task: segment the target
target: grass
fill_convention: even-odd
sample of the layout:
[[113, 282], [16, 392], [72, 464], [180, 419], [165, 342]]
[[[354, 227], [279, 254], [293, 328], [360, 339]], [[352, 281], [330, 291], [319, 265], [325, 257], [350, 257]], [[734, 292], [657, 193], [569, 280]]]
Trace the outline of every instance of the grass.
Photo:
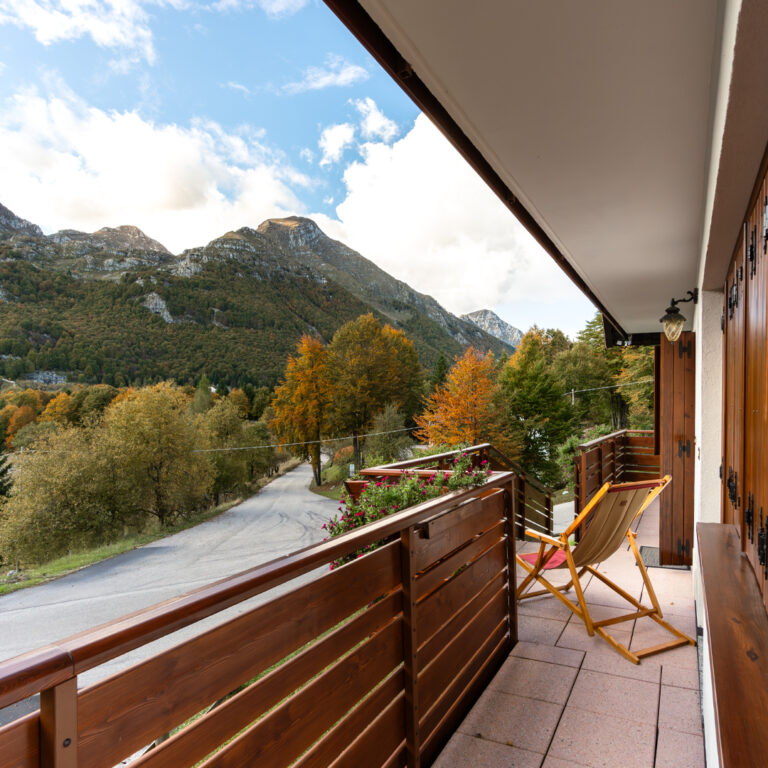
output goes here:
[[318, 487], [313, 481], [310, 486], [311, 491], [317, 494], [340, 502], [341, 496], [345, 489], [343, 483], [337, 485], [325, 484]]
[[[0, 577], [0, 596], [22, 589], [38, 585], [64, 576], [86, 567], [198, 525], [219, 515], [241, 502], [243, 498], [235, 498], [219, 505], [193, 514], [174, 524], [162, 528], [125, 537], [116, 542], [69, 554], [46, 563], [21, 570], [18, 574], [11, 577]], [[274, 479], [293, 469], [299, 462], [294, 459], [280, 465], [278, 473], [270, 477], [259, 478], [254, 484], [255, 494]]]
[[552, 496], [552, 500], [553, 504], [559, 504], [567, 502], [572, 502], [574, 499], [574, 493], [573, 489], [560, 489], [562, 490], [553, 491]]

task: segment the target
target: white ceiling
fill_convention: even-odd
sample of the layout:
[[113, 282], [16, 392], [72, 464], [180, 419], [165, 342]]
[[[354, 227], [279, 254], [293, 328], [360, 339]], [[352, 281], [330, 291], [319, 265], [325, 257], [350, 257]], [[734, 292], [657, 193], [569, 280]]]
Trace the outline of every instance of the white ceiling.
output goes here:
[[679, 297], [695, 286], [702, 231], [716, 69], [715, 60], [720, 7], [716, 0], [360, 0], [364, 8], [593, 290], [628, 332], [659, 331], [659, 319], [672, 295]]

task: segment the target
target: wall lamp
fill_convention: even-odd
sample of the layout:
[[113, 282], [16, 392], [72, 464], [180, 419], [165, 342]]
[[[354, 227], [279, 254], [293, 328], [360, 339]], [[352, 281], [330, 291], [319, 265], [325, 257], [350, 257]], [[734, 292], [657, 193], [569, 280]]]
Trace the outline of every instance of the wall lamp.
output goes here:
[[666, 310], [665, 315], [660, 320], [663, 326], [664, 333], [667, 339], [671, 342], [677, 341], [681, 334], [686, 319], [680, 312], [677, 306], [678, 304], [693, 301], [695, 305], [698, 300], [698, 288], [692, 291], [688, 290], [686, 298], [678, 299], [672, 299], [670, 305]]

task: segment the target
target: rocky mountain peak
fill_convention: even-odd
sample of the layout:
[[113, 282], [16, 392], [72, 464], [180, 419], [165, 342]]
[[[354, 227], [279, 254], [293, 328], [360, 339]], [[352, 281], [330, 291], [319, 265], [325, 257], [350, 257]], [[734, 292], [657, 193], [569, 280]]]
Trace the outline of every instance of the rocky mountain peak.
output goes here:
[[38, 237], [44, 237], [43, 233], [40, 227], [18, 216], [0, 203], [0, 235], [12, 235], [17, 234]]
[[523, 335], [522, 331], [503, 320], [493, 311], [486, 309], [482, 309], [467, 314], [461, 315], [461, 318], [468, 321], [479, 327], [491, 335], [501, 340], [516, 349], [519, 344]]
[[284, 218], [267, 219], [256, 229], [259, 233], [277, 242], [285, 247], [294, 249], [311, 247], [317, 240], [324, 236], [317, 224], [312, 219], [296, 216], [291, 216]]
[[122, 225], [114, 228], [105, 227], [93, 233], [93, 237], [100, 239], [112, 247], [124, 250], [131, 250], [154, 251], [170, 255], [170, 251], [159, 242], [148, 236], [136, 226], [130, 225]]

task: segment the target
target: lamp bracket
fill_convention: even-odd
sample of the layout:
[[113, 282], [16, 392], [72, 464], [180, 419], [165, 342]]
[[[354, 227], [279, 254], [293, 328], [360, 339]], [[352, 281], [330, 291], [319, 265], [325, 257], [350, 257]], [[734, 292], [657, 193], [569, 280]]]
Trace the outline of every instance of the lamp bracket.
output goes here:
[[673, 307], [681, 303], [686, 303], [691, 301], [695, 304], [699, 303], [698, 302], [698, 288], [696, 288], [692, 291], [687, 291], [686, 297], [681, 299], [672, 299], [670, 306]]

